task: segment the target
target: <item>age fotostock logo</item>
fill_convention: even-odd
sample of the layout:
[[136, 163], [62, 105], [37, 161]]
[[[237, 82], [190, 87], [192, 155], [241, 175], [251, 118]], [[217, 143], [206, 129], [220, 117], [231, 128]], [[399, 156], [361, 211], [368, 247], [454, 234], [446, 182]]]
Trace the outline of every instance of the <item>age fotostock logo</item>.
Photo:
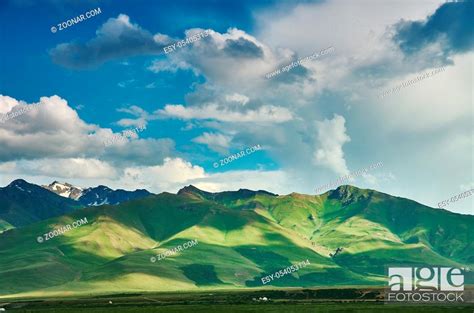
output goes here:
[[456, 302], [465, 302], [464, 298], [464, 269], [451, 267], [389, 267], [388, 270], [389, 283], [388, 281], [389, 288], [386, 292], [385, 297], [385, 301], [392, 302], [441, 302], [445, 303]]

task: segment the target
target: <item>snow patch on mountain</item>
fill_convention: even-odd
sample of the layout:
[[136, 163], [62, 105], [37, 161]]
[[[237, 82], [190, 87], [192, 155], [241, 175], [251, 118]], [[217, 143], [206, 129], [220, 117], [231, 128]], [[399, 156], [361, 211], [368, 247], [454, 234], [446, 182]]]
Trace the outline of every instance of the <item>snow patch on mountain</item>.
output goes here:
[[134, 191], [128, 191], [120, 189], [114, 190], [106, 186], [101, 185], [93, 188], [82, 188], [74, 186], [68, 183], [63, 183], [55, 181], [49, 185], [41, 186], [44, 188], [55, 193], [60, 196], [78, 201], [79, 204], [85, 206], [98, 206], [106, 204], [115, 205], [127, 201], [152, 195], [146, 190], [142, 189], [138, 189]]
[[57, 181], [55, 181], [49, 185], [43, 185], [44, 188], [49, 190], [63, 197], [68, 198], [75, 200], [78, 200], [83, 194], [83, 189], [79, 187], [74, 186], [68, 183], [61, 183]]

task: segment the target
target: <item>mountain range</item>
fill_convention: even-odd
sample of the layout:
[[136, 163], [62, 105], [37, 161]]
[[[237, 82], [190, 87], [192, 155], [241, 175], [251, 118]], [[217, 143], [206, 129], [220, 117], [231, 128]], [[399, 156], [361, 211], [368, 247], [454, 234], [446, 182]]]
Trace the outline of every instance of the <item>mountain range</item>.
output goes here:
[[[176, 194], [166, 192], [113, 205], [104, 205], [74, 210], [66, 214], [16, 229], [10, 229], [0, 234], [0, 298], [17, 297], [55, 297], [120, 293], [267, 288], [347, 286], [386, 286], [386, 266], [438, 265], [462, 267], [469, 269], [474, 265], [474, 216], [454, 213], [441, 209], [434, 209], [411, 200], [393, 196], [373, 190], [344, 185], [320, 195], [308, 195], [300, 194], [278, 195], [265, 191], [240, 190], [215, 193], [206, 192], [193, 186], [184, 187]], [[307, 261], [306, 265], [297, 271], [263, 285], [261, 278], [297, 263]], [[86, 219], [88, 223], [42, 242], [38, 242], [38, 237], [82, 219]], [[190, 241], [196, 243], [181, 250]], [[466, 278], [466, 283], [474, 283]]]
[[43, 220], [68, 213], [83, 206], [73, 200], [59, 196], [39, 186], [27, 182], [21, 179], [12, 182], [7, 186], [0, 189], [0, 231], [11, 228], [25, 226]]
[[130, 200], [149, 196], [151, 193], [145, 190], [141, 189], [133, 191], [126, 191], [121, 189], [113, 190], [105, 186], [100, 186], [85, 189], [66, 183], [60, 183], [56, 181], [49, 185], [41, 186], [29, 183], [21, 179], [17, 179], [4, 188], [0, 188], [0, 232], [15, 227], [21, 227], [36, 222], [68, 213], [80, 208], [109, 204], [115, 205]]
[[43, 187], [61, 196], [73, 199], [77, 201], [84, 206], [96, 206], [106, 204], [110, 204], [115, 205], [127, 201], [148, 196], [152, 194], [144, 189], [138, 189], [134, 191], [128, 191], [120, 189], [113, 190], [106, 186], [100, 185], [96, 187], [83, 189], [67, 183], [60, 183], [56, 181], [51, 184]]

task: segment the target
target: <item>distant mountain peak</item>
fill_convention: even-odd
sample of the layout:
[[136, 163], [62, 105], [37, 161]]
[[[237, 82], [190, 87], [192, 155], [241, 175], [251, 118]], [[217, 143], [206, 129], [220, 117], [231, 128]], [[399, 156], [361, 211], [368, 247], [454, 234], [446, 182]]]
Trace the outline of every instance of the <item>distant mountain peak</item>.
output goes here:
[[75, 186], [66, 182], [67, 183], [62, 183], [58, 181], [54, 181], [54, 182], [48, 185], [43, 185], [42, 187], [55, 193], [62, 197], [69, 198], [75, 200], [79, 199], [82, 195], [83, 193], [83, 189]]
[[186, 186], [180, 189], [177, 194], [180, 195], [189, 195], [194, 196], [200, 198], [208, 198], [210, 195], [212, 198], [213, 194], [214, 193], [207, 192], [202, 190], [198, 188], [193, 185], [188, 185], [190, 186]]
[[342, 185], [338, 187], [335, 189], [339, 192], [344, 193], [348, 193], [355, 192], [359, 190], [361, 190], [360, 189], [354, 186], [350, 185]]
[[255, 191], [248, 189], [241, 189], [234, 191], [210, 192], [204, 191], [192, 185], [184, 187], [178, 191], [177, 195], [186, 196], [190, 198], [198, 199], [203, 200], [207, 200], [220, 202], [221, 201], [233, 201], [239, 199], [248, 199], [253, 198], [259, 195], [270, 196], [277, 196], [279, 195], [262, 190]]
[[278, 194], [275, 194], [264, 190], [260, 190], [256, 191], [248, 189], [240, 189], [235, 193], [245, 196], [253, 196], [259, 194], [263, 194], [273, 196], [278, 196]]
[[182, 188], [178, 191], [178, 195], [181, 192], [201, 192], [204, 190], [201, 190], [193, 185], [190, 185], [186, 186]]
[[13, 181], [7, 186], [23, 186], [30, 185], [29, 183], [22, 179], [17, 179]]
[[[104, 185], [100, 185], [96, 187], [94, 187], [97, 189], [108, 190], [112, 190], [112, 189]], [[94, 188], [90, 188], [90, 189], [94, 189]]]
[[36, 185], [31, 184], [26, 181], [22, 179], [18, 179], [13, 181], [5, 188], [13, 188], [18, 189], [22, 191], [26, 191], [30, 192], [35, 189]]
[[361, 198], [365, 198], [369, 195], [365, 191], [354, 186], [348, 185], [342, 185], [340, 186], [334, 190], [329, 191], [328, 199], [335, 199], [340, 200], [342, 204], [347, 204], [360, 200]]

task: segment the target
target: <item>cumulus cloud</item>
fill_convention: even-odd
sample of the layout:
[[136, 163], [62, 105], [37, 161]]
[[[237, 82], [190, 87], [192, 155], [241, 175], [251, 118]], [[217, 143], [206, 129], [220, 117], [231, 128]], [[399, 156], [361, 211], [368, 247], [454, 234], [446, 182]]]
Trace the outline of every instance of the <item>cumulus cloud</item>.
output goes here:
[[[125, 141], [116, 141], [110, 146], [104, 146], [104, 142], [113, 137], [114, 133], [111, 129], [102, 128], [97, 125], [85, 123], [79, 116], [75, 110], [71, 108], [66, 100], [56, 96], [42, 97], [38, 103], [30, 104], [10, 98], [2, 97], [3, 102], [15, 103], [8, 113], [16, 110], [20, 107], [36, 106], [34, 110], [25, 110], [23, 114], [7, 120], [5, 123], [0, 123], [0, 146], [5, 147], [0, 150], [0, 161], [6, 162], [18, 159], [25, 159], [29, 160], [50, 158], [65, 159], [71, 158], [102, 159], [115, 163], [124, 162], [142, 164], [159, 163], [166, 157], [174, 153], [174, 142], [170, 139], [165, 138], [157, 139], [148, 139], [130, 138]], [[138, 107], [133, 106], [125, 110], [130, 113], [143, 114]]]
[[[392, 2], [364, 0], [353, 1], [339, 0], [312, 3], [300, 3], [292, 10], [285, 12], [276, 20], [274, 10], [263, 12], [258, 16], [259, 24], [256, 33], [258, 38], [264, 38], [267, 45], [274, 47], [286, 47], [303, 55], [309, 55], [317, 49], [333, 46], [339, 51], [343, 53], [338, 56], [349, 55], [354, 58], [362, 54], [372, 53], [373, 40], [385, 33], [388, 27], [400, 21], [401, 18], [411, 20], [424, 18], [438, 6], [443, 1], [437, 0], [430, 0], [419, 2], [402, 1], [393, 6]], [[328, 28], [335, 29], [328, 33]]]
[[0, 125], [0, 145], [7, 148], [0, 150], [0, 160], [11, 160], [17, 158], [28, 158], [45, 157], [51, 155], [55, 155], [61, 157], [72, 154], [77, 153], [83, 149], [88, 149], [84, 145], [83, 139], [91, 133], [89, 143], [96, 141], [98, 145], [97, 139], [107, 131], [102, 131], [95, 125], [91, 125], [84, 123], [73, 109], [68, 106], [66, 101], [57, 96], [51, 97], [42, 97], [38, 103], [30, 104], [38, 107], [34, 110], [28, 110], [23, 114], [9, 120], [5, 123]]
[[[257, 85], [265, 84], [264, 74], [276, 68], [293, 57], [293, 52], [284, 49], [274, 50], [244, 31], [236, 28], [229, 28], [225, 34], [210, 30], [208, 36], [196, 42], [194, 42], [192, 46], [180, 49], [171, 54], [168, 54], [166, 60], [157, 60], [151, 68], [149, 69], [153, 71], [174, 71], [178, 69], [193, 69], [194, 72], [204, 75], [210, 83], [218, 83], [223, 86], [234, 87], [244, 85], [250, 86], [249, 82], [254, 81], [253, 87], [257, 89]], [[185, 35], [189, 36], [195, 33], [204, 31], [196, 28], [187, 30]]]
[[318, 147], [314, 154], [314, 159], [317, 165], [326, 167], [341, 175], [345, 175], [349, 173], [344, 157], [344, 153], [342, 147], [345, 143], [350, 141], [350, 137], [346, 134], [345, 121], [344, 117], [335, 114], [332, 120], [326, 119], [325, 120], [316, 122]]
[[13, 98], [12, 98], [8, 96], [0, 95], [0, 114], [5, 114], [11, 111], [12, 109], [20, 104], [25, 104], [24, 102], [22, 103]]
[[[242, 30], [231, 28], [224, 32], [210, 31], [208, 36], [190, 46], [166, 55], [166, 60], [160, 59], [156, 61], [160, 69], [186, 62], [193, 70], [206, 78], [204, 84], [194, 85], [193, 92], [186, 95], [185, 104], [167, 104], [163, 109], [153, 112], [161, 117], [182, 119], [186, 122], [190, 121], [226, 134], [236, 134], [232, 140], [247, 146], [256, 142], [267, 144], [278, 148], [268, 150], [270, 157], [280, 164], [284, 164], [302, 171], [308, 172], [307, 166], [304, 170], [302, 165], [311, 163], [314, 141], [306, 130], [313, 127], [312, 120], [321, 118], [316, 92], [321, 90], [324, 85], [311, 76], [317, 70], [324, 73], [335, 69], [308, 68], [325, 62], [325, 57], [307, 63], [315, 63], [307, 66], [301, 66], [290, 73], [283, 73], [278, 79], [272, 80], [265, 79], [265, 74], [287, 64], [298, 57], [296, 52], [281, 47], [271, 48], [260, 40]], [[241, 37], [260, 48], [263, 54], [258, 53], [253, 56], [238, 52], [245, 55], [239, 57], [230, 57], [229, 49], [241, 49]], [[306, 151], [310, 154], [295, 154], [294, 151]], [[202, 29], [193, 29], [195, 33]], [[299, 79], [291, 80], [296, 75]], [[300, 110], [306, 106], [307, 110]], [[229, 45], [232, 40], [235, 44]], [[268, 127], [271, 122], [271, 131]], [[246, 123], [244, 128], [241, 123]]]
[[163, 165], [136, 167], [128, 167], [124, 169], [123, 176], [118, 180], [121, 184], [130, 188], [142, 188], [145, 186], [151, 190], [156, 192], [163, 191], [175, 191], [185, 185], [190, 180], [207, 177], [203, 168], [192, 164], [180, 158], [165, 158]]
[[[341, 0], [314, 3], [305, 3], [297, 5], [295, 9], [278, 19], [274, 19], [275, 11], [264, 12], [260, 17], [260, 26], [257, 30], [257, 38], [264, 38], [267, 45], [273, 47], [284, 47], [301, 55], [306, 56], [327, 47], [334, 46], [337, 52], [316, 62], [308, 62], [305, 66], [309, 71], [301, 82], [305, 96], [312, 96], [316, 93], [328, 90], [352, 99], [356, 97], [366, 97], [367, 87], [383, 84], [392, 79], [442, 65], [436, 57], [439, 50], [432, 45], [420, 55], [408, 59], [392, 39], [395, 34], [396, 28], [392, 26], [399, 23], [401, 18], [408, 20], [424, 19], [439, 6], [440, 0], [434, 0], [419, 2], [400, 2], [395, 6], [388, 2], [359, 1], [349, 2]], [[331, 25], [338, 28], [336, 32], [327, 32], [327, 28], [320, 25]], [[313, 29], [309, 33], [306, 29]], [[287, 81], [284, 77], [280, 79]]]
[[51, 59], [58, 64], [70, 68], [78, 69], [96, 66], [113, 59], [138, 55], [153, 54], [159, 54], [163, 52], [163, 48], [171, 42], [171, 38], [165, 35], [159, 33], [154, 35], [148, 31], [143, 29], [138, 25], [130, 22], [130, 18], [126, 14], [121, 14], [116, 18], [111, 18], [96, 31], [96, 37], [84, 43], [75, 42], [59, 44], [50, 51]]

